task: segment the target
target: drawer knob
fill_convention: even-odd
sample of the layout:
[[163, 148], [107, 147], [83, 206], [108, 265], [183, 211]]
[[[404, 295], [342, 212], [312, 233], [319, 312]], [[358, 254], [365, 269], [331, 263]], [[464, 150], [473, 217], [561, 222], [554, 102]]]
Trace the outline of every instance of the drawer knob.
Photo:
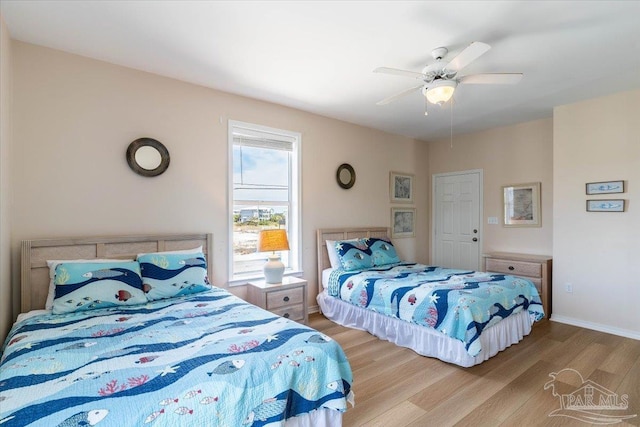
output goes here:
[[508, 269], [512, 271], [515, 269], [513, 266], [509, 266]]
[[283, 317], [288, 318], [290, 317], [289, 313], [285, 313], [284, 312]]
[[287, 296], [285, 296], [283, 299], [283, 301], [287, 302], [291, 299]]

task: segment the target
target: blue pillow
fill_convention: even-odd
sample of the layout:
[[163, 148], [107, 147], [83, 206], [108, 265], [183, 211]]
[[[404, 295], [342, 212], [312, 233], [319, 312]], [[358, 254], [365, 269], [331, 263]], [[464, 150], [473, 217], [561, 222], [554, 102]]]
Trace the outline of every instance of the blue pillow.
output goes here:
[[55, 293], [52, 310], [54, 314], [68, 313], [102, 308], [133, 305], [146, 303], [147, 300], [142, 289], [142, 282], [139, 265], [136, 261], [124, 262], [93, 263], [89, 262], [77, 263], [61, 263], [56, 266], [54, 279]]
[[374, 266], [380, 266], [397, 263], [401, 263], [394, 246], [389, 240], [378, 238], [369, 238], [364, 240], [371, 252], [371, 255]]
[[366, 269], [373, 267], [373, 261], [371, 257], [371, 252], [367, 246], [361, 239], [357, 241], [336, 241], [335, 246], [336, 252], [340, 261], [341, 268], [347, 271]]
[[147, 299], [151, 301], [206, 291], [211, 289], [207, 275], [207, 262], [203, 253], [150, 253], [138, 256], [143, 283], [143, 289], [146, 294]]

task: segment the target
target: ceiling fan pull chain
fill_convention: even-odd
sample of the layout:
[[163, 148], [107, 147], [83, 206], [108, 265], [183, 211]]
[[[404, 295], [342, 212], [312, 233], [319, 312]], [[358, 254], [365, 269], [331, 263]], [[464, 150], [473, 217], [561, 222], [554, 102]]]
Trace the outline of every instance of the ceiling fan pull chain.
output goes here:
[[453, 123], [453, 99], [452, 97], [450, 104], [450, 148], [453, 149], [453, 129], [452, 131]]

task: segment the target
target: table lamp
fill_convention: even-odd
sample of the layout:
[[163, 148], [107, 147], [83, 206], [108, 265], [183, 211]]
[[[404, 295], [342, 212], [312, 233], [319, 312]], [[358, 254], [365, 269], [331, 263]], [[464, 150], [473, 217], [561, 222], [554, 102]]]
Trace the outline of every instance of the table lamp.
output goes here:
[[265, 283], [272, 284], [282, 283], [282, 279], [285, 267], [276, 251], [290, 250], [285, 229], [268, 229], [260, 231], [258, 242], [258, 252], [267, 252], [271, 251], [273, 253], [268, 257], [268, 261], [264, 266]]

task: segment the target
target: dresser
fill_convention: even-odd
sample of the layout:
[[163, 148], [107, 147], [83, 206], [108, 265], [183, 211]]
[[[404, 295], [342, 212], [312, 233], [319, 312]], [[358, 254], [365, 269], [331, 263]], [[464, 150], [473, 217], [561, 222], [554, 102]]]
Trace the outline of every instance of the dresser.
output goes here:
[[287, 276], [289, 277], [283, 277], [282, 283], [278, 284], [268, 284], [263, 280], [252, 281], [248, 282], [247, 293], [247, 301], [280, 316], [302, 323], [307, 324], [308, 320], [307, 293], [307, 281], [300, 278]]
[[549, 319], [552, 311], [552, 257], [541, 255], [532, 255], [519, 253], [499, 252], [491, 252], [493, 253], [483, 254], [484, 262], [484, 266], [483, 270], [489, 272], [501, 273], [521, 277], [530, 280], [536, 287], [540, 295], [546, 319]]

